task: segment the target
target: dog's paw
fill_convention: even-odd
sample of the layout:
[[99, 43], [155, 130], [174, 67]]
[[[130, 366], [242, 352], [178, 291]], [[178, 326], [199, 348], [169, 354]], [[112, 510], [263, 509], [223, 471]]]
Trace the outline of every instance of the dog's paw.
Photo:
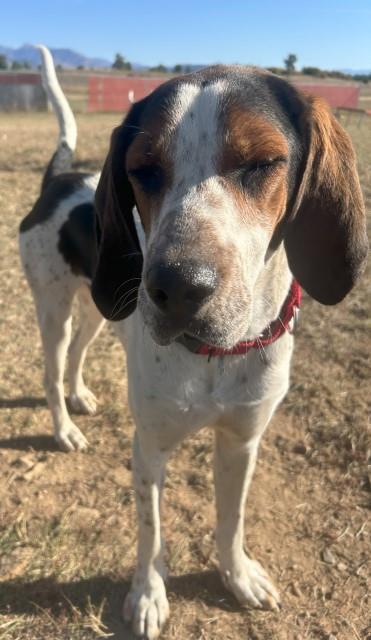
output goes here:
[[86, 387], [78, 392], [70, 394], [69, 400], [71, 407], [72, 411], [76, 413], [81, 414], [94, 415], [96, 412], [98, 403], [97, 399], [93, 393]]
[[60, 430], [55, 432], [55, 438], [57, 442], [61, 449], [67, 452], [77, 450], [82, 451], [88, 448], [88, 441], [82, 433], [78, 428], [73, 422], [69, 420], [68, 422], [64, 423]]
[[145, 583], [132, 586], [131, 590], [126, 597], [124, 605], [123, 614], [124, 620], [132, 623], [132, 627], [135, 634], [146, 640], [154, 640], [159, 637], [162, 628], [169, 616], [169, 606], [166, 594], [165, 586], [163, 580], [158, 576], [155, 582]]
[[222, 570], [221, 573], [223, 581], [228, 590], [232, 592], [241, 605], [273, 610], [279, 610], [280, 606], [280, 598], [277, 591], [271, 582], [266, 572], [258, 562], [243, 556], [240, 563], [230, 570]]

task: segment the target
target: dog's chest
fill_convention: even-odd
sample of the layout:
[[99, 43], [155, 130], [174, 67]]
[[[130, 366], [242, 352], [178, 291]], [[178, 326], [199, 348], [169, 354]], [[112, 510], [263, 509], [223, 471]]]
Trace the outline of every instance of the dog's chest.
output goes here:
[[289, 363], [292, 347], [291, 338], [271, 347], [269, 355], [271, 360], [268, 364], [260, 358], [258, 351], [252, 350], [245, 356], [227, 356], [208, 359], [208, 357], [189, 353], [182, 345], [174, 344], [168, 347], [159, 347], [152, 340], [143, 326], [139, 327], [134, 317], [136, 313], [125, 322], [127, 360], [130, 406], [137, 420], [177, 426], [181, 423], [186, 429], [193, 430], [218, 421], [226, 415], [233, 415], [233, 411], [253, 405], [265, 399], [269, 395], [280, 395], [287, 382]]

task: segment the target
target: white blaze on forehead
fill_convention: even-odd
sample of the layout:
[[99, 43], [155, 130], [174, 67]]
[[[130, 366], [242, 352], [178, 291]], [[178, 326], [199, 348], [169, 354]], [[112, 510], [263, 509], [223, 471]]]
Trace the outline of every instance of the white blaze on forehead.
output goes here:
[[221, 140], [220, 129], [220, 115], [221, 99], [227, 88], [226, 81], [219, 80], [214, 83], [203, 87], [190, 84], [182, 84], [171, 107], [171, 129], [175, 134], [173, 143], [174, 173], [175, 183], [181, 180], [186, 184], [192, 184], [199, 183], [215, 174], [216, 159]]

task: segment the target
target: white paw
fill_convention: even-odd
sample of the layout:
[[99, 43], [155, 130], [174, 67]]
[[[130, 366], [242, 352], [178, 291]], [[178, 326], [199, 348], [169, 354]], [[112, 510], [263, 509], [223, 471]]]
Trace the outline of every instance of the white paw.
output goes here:
[[64, 451], [85, 450], [88, 446], [88, 441], [78, 428], [72, 421], [67, 421], [69, 422], [63, 424], [62, 428], [58, 431], [55, 432], [55, 438], [58, 444]]
[[123, 614], [125, 621], [131, 622], [134, 633], [145, 640], [154, 640], [159, 637], [162, 628], [169, 616], [169, 606], [164, 583], [161, 577], [157, 576], [156, 581], [144, 582], [135, 586], [135, 579], [131, 590], [125, 600]]
[[98, 403], [97, 399], [93, 393], [86, 387], [75, 393], [71, 393], [69, 400], [72, 409], [75, 413], [93, 415], [96, 413]]
[[280, 606], [280, 598], [277, 591], [271, 582], [266, 572], [258, 562], [250, 559], [244, 555], [240, 563], [231, 570], [222, 570], [221, 573], [224, 584], [235, 596], [241, 605], [274, 610], [279, 610]]

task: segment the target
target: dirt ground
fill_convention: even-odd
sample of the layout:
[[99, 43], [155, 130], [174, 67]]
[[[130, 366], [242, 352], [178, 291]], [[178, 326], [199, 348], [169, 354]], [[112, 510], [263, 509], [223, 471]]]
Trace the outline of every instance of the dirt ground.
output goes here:
[[[167, 640], [370, 640], [370, 550], [369, 528], [371, 477], [366, 464], [371, 451], [369, 419], [370, 382], [370, 292], [366, 277], [339, 307], [324, 308], [305, 297], [296, 344], [290, 392], [273, 419], [263, 443], [246, 511], [246, 548], [263, 563], [280, 588], [284, 607], [279, 614], [241, 609], [223, 587], [217, 573], [213, 536], [212, 433], [205, 431], [183, 444], [170, 463], [165, 495], [164, 530], [168, 545], [170, 621], [162, 637]], [[51, 418], [46, 407], [42, 385], [43, 359], [31, 295], [20, 269], [17, 245], [17, 227], [22, 216], [28, 211], [38, 193], [42, 171], [53, 150], [57, 130], [53, 115], [0, 115], [0, 417], [0, 640], [87, 640], [107, 637], [130, 640], [133, 634], [120, 620], [121, 604], [129, 586], [135, 559], [136, 523], [130, 472], [133, 423], [126, 405], [125, 359], [121, 348], [108, 327], [89, 351], [86, 373], [88, 384], [101, 400], [97, 417], [76, 416], [76, 421], [92, 445], [87, 453], [64, 454], [58, 451], [51, 436]], [[98, 169], [107, 149], [109, 134], [119, 117], [113, 115], [79, 116], [78, 167]], [[356, 145], [365, 198], [371, 210], [371, 118], [347, 118], [346, 124]]]

